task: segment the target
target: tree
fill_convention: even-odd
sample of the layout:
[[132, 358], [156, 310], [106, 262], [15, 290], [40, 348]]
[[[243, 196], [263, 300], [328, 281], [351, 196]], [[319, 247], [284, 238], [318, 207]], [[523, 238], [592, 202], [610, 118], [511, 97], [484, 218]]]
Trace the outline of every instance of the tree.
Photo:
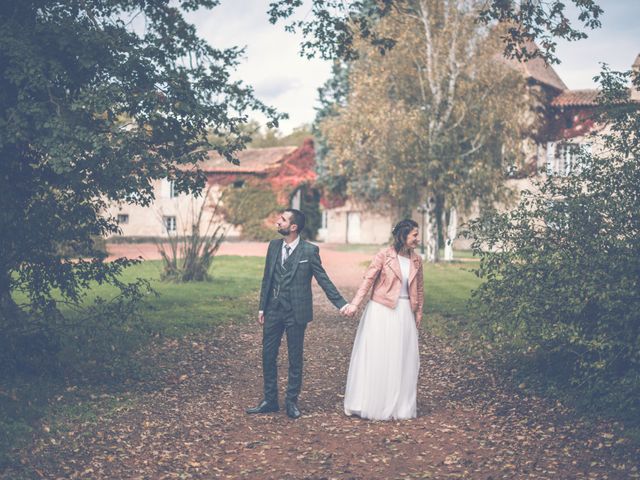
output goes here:
[[318, 174], [318, 186], [323, 190], [325, 197], [341, 197], [345, 194], [347, 187], [347, 176], [338, 172], [333, 173], [326, 161], [330, 150], [326, 138], [322, 135], [321, 126], [324, 121], [339, 114], [340, 109], [347, 105], [349, 82], [348, 77], [349, 63], [336, 60], [332, 66], [332, 75], [318, 91], [318, 99], [320, 106], [316, 108], [316, 115], [311, 129], [315, 139], [316, 161], [316, 170]]
[[473, 294], [474, 306], [486, 339], [500, 350], [541, 368], [546, 381], [575, 386], [583, 398], [601, 405], [609, 403], [638, 419], [640, 383], [640, 104], [629, 99], [628, 79], [633, 76], [635, 88], [640, 89], [640, 74], [613, 72], [605, 67], [600, 76], [602, 106], [596, 120], [605, 128], [593, 144], [602, 146], [591, 154], [582, 151], [578, 169], [566, 177], [549, 176], [541, 180], [532, 191], [524, 191], [517, 208], [503, 213], [486, 211], [484, 216], [472, 222], [466, 235], [473, 239], [473, 249], [481, 258], [478, 274], [484, 281]]
[[[505, 56], [521, 59], [539, 55], [549, 63], [559, 63], [555, 55], [556, 39], [574, 41], [588, 37], [583, 29], [595, 29], [601, 26], [600, 17], [604, 12], [594, 0], [554, 0], [547, 2], [535, 1], [491, 0], [482, 3], [477, 13], [479, 21], [487, 25], [500, 24], [507, 27], [502, 35]], [[352, 60], [358, 57], [357, 38], [364, 38], [374, 47], [383, 52], [393, 47], [397, 40], [394, 36], [383, 34], [375, 29], [378, 19], [407, 8], [415, 8], [417, 0], [311, 0], [311, 11], [302, 19], [292, 19], [286, 28], [291, 31], [300, 30], [306, 38], [301, 47], [301, 53], [309, 57], [318, 55], [323, 58]], [[272, 23], [292, 17], [295, 11], [303, 5], [303, 0], [275, 0], [270, 3], [269, 15]], [[566, 6], [574, 6], [578, 14], [578, 28], [566, 14]], [[532, 51], [526, 47], [529, 42], [535, 42], [542, 46], [541, 50]]]
[[350, 62], [348, 99], [345, 106], [336, 106], [337, 115], [328, 115], [320, 124], [319, 129], [329, 147], [325, 163], [330, 175], [343, 176], [348, 194], [370, 203], [385, 200], [401, 214], [406, 214], [422, 203], [427, 205], [426, 237], [429, 261], [437, 261], [439, 232], [447, 222], [457, 221], [457, 211], [469, 210], [475, 201], [487, 203], [506, 199], [507, 193], [503, 185], [505, 167], [515, 162], [521, 153], [521, 143], [524, 129], [530, 129], [535, 119], [531, 114], [524, 79], [500, 61], [500, 45], [497, 33], [476, 24], [477, 11], [462, 1], [424, 0], [381, 19], [375, 32], [397, 39], [395, 46], [383, 56], [365, 40], [358, 42], [358, 59]]
[[254, 148], [258, 148], [282, 146], [293, 146], [302, 147], [304, 140], [312, 136], [311, 127], [307, 124], [302, 124], [301, 126], [295, 127], [291, 133], [285, 135], [278, 128], [268, 128], [261, 132], [259, 128], [252, 138], [250, 146]]
[[[2, 240], [0, 246], [0, 321], [16, 326], [21, 313], [11, 296], [17, 289], [29, 294], [28, 311], [45, 315], [57, 311], [53, 291], [58, 291], [64, 299], [77, 302], [91, 280], [116, 284], [128, 295], [136, 289], [118, 282], [118, 273], [132, 261], [121, 259], [107, 264], [99, 259], [73, 261], [56, 253], [58, 244], [72, 241], [90, 251], [93, 237], [117, 233], [116, 221], [103, 215], [107, 201], [122, 200], [147, 205], [153, 198], [153, 181], [165, 177], [174, 181], [179, 191], [198, 193], [204, 185], [204, 175], [195, 168], [179, 168], [196, 162], [211, 148], [233, 162], [235, 153], [250, 139], [239, 130], [250, 110], [262, 111], [276, 126], [279, 115], [254, 97], [251, 88], [229, 79], [242, 51], [236, 48], [217, 50], [196, 36], [195, 28], [184, 20], [183, 13], [200, 7], [213, 8], [218, 0], [123, 0], [119, 1], [81, 0], [49, 1], [28, 0], [17, 2], [3, 1], [0, 22], [0, 156], [3, 165], [0, 186]], [[207, 141], [207, 132], [226, 133], [214, 143]]]

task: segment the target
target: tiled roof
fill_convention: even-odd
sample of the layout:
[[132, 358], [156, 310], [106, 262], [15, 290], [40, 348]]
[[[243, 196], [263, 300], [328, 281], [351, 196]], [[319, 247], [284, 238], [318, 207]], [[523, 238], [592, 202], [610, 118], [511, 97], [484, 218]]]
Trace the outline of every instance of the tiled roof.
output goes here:
[[592, 89], [587, 89], [585, 90], [566, 90], [561, 93], [552, 100], [551, 105], [556, 107], [573, 106], [592, 106], [597, 105], [598, 90]]
[[[528, 60], [506, 59], [503, 56], [504, 61], [521, 72], [526, 78], [530, 78], [540, 83], [561, 91], [569, 89], [552, 67], [546, 63], [544, 59], [537, 57]], [[533, 53], [539, 49], [533, 42], [527, 42], [525, 46], [527, 50]]]
[[294, 146], [284, 146], [284, 147], [250, 148], [238, 152], [236, 156], [241, 163], [237, 166], [229, 162], [215, 151], [209, 151], [207, 159], [197, 165], [202, 169], [202, 171], [209, 173], [266, 173], [277, 166], [283, 161], [284, 157], [298, 148]]

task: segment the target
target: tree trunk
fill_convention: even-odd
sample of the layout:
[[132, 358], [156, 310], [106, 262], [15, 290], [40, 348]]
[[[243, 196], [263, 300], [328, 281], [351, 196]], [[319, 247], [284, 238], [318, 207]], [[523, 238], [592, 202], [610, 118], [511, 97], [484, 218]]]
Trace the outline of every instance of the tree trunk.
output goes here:
[[457, 228], [458, 222], [457, 211], [455, 207], [451, 207], [449, 213], [449, 217], [446, 229], [446, 236], [444, 252], [444, 261], [452, 261], [454, 258], [452, 245], [457, 235]]
[[439, 244], [436, 204], [435, 198], [433, 195], [429, 195], [425, 207], [425, 236], [426, 260], [431, 263], [435, 263], [439, 261], [438, 242]]

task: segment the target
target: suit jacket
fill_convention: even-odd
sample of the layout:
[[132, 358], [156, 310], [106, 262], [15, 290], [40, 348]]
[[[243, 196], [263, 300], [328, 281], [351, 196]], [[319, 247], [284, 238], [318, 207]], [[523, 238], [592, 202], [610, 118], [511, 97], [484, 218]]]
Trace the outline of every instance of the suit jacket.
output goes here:
[[[313, 319], [313, 313], [311, 281], [314, 276], [330, 301], [338, 308], [342, 308], [347, 302], [338, 291], [326, 273], [321, 263], [318, 247], [300, 238], [298, 246], [291, 254], [289, 261], [293, 270], [290, 291], [291, 305], [296, 323], [306, 324]], [[266, 311], [268, 307], [269, 294], [272, 288], [272, 280], [277, 260], [284, 240], [280, 239], [270, 241], [267, 253], [260, 295], [260, 311]]]
[[[397, 251], [391, 246], [378, 252], [364, 275], [363, 281], [351, 303], [359, 307], [369, 290], [373, 286], [371, 299], [390, 308], [396, 308], [401, 288], [402, 276]], [[422, 259], [413, 251], [410, 260], [409, 284], [408, 289], [412, 309], [416, 316], [422, 314], [424, 299], [423, 268]]]

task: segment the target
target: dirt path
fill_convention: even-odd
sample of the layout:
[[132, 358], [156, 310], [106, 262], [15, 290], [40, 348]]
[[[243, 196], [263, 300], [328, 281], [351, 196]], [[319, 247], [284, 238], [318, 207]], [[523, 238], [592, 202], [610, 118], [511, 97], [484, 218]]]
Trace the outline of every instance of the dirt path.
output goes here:
[[[261, 398], [260, 329], [251, 323], [221, 327], [212, 334], [169, 341], [147, 353], [163, 374], [129, 386], [126, 396], [134, 400], [77, 426], [73, 431], [44, 435], [22, 454], [22, 466], [5, 473], [5, 478], [180, 479], [200, 478], [293, 479], [395, 479], [434, 478], [511, 479], [638, 478], [639, 451], [632, 448], [606, 424], [594, 426], [575, 417], [567, 408], [502, 388], [480, 362], [462, 360], [449, 346], [424, 332], [421, 337], [421, 367], [418, 396], [418, 418], [410, 421], [372, 422], [343, 416], [342, 395], [357, 321], [342, 319], [320, 293], [316, 291], [316, 320], [310, 324], [306, 337], [303, 388], [299, 405], [304, 416], [294, 422], [283, 412], [261, 416], [248, 416], [243, 411]], [[323, 262], [349, 297], [362, 270], [361, 259], [351, 254], [323, 255]], [[279, 365], [281, 398], [286, 380], [286, 348], [282, 348]]]

